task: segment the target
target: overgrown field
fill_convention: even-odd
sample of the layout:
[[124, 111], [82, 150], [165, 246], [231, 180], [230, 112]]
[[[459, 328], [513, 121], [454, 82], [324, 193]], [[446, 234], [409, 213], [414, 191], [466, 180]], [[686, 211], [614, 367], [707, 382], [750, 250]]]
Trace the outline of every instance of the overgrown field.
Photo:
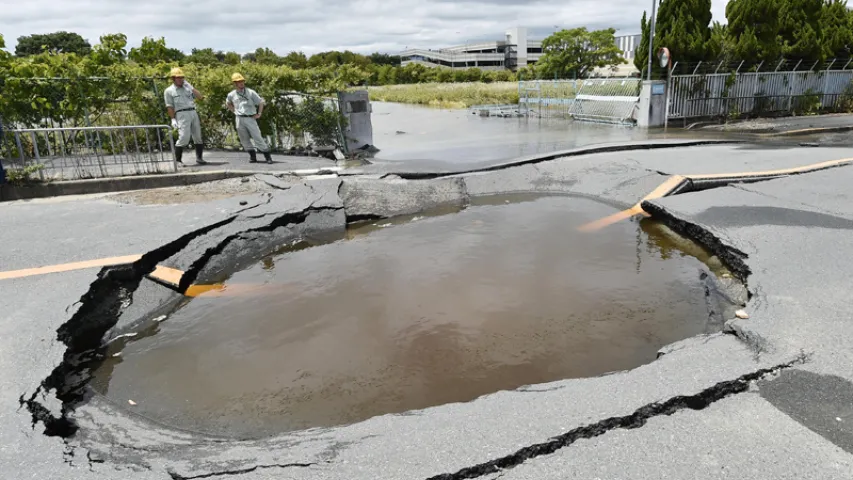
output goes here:
[[474, 105], [493, 104], [517, 104], [519, 99], [517, 82], [496, 82], [492, 83], [471, 82], [467, 83], [429, 83], [368, 87], [371, 100], [435, 106], [447, 108], [466, 108]]

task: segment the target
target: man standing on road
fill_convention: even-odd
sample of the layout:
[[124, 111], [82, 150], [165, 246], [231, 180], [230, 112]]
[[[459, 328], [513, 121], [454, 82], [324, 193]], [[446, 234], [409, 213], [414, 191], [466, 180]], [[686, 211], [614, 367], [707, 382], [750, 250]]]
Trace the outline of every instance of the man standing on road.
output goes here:
[[267, 163], [272, 164], [272, 160], [269, 147], [261, 134], [256, 120], [261, 117], [266, 102], [253, 90], [245, 87], [245, 78], [239, 73], [234, 73], [231, 78], [236, 88], [227, 95], [226, 104], [227, 108], [236, 115], [236, 129], [243, 148], [249, 153], [251, 163], [257, 163], [256, 148], [262, 152]]
[[170, 72], [173, 84], [166, 89], [164, 93], [165, 102], [172, 127], [178, 130], [179, 136], [175, 146], [176, 161], [182, 164], [183, 149], [188, 145], [191, 137], [195, 147], [197, 164], [203, 165], [207, 163], [203, 159], [203, 146], [200, 120], [195, 108], [195, 100], [204, 98], [189, 82], [185, 81], [184, 74], [181, 68], [175, 67]]

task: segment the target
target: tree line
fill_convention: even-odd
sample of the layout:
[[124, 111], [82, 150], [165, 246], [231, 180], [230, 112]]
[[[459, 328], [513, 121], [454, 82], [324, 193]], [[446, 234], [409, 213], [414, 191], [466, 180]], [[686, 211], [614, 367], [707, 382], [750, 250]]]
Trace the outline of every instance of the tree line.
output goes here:
[[[117, 60], [140, 65], [154, 65], [165, 64], [215, 67], [220, 66], [261, 65], [302, 70], [347, 66], [354, 67], [365, 74], [361, 84], [384, 85], [421, 83], [486, 82], [516, 81], [520, 78], [585, 78], [596, 68], [611, 66], [624, 62], [615, 43], [615, 29], [588, 31], [585, 27], [557, 31], [543, 41], [543, 56], [538, 64], [529, 66], [517, 72], [498, 70], [432, 68], [416, 64], [401, 65], [400, 56], [376, 52], [367, 56], [349, 51], [324, 51], [309, 56], [298, 50], [282, 56], [268, 48], [257, 48], [254, 52], [244, 53], [216, 51], [211, 48], [193, 48], [189, 54], [168, 46], [164, 38], [142, 38], [140, 45], [128, 49], [126, 36], [119, 34], [106, 35], [100, 38], [118, 46], [113, 50]], [[15, 49], [15, 59], [22, 60], [47, 53], [73, 55], [79, 58], [89, 57], [101, 47], [93, 46], [80, 35], [72, 32], [60, 31], [19, 37]]]
[[[270, 65], [285, 65], [295, 69], [348, 64], [366, 67], [370, 65], [400, 65], [400, 57], [376, 52], [370, 55], [363, 55], [348, 51], [330, 51], [314, 54], [310, 58], [301, 52], [295, 51], [284, 56], [280, 56], [268, 48], [258, 48], [254, 51], [242, 55], [236, 52], [215, 51], [211, 48], [198, 49], [194, 47], [188, 55], [179, 49], [167, 47], [164, 37], [158, 39], [147, 37], [142, 40], [140, 47], [131, 48], [128, 54], [129, 59], [139, 63], [168, 62], [208, 65], [225, 64], [236, 65], [244, 61]], [[91, 43], [75, 32], [60, 31], [46, 34], [36, 34], [18, 37], [14, 56], [23, 57], [35, 55], [48, 51], [60, 53], [74, 53], [81, 56], [88, 55], [92, 49]]]
[[[189, 54], [168, 46], [164, 38], [143, 38], [139, 46], [127, 49], [127, 39], [122, 33], [102, 36], [101, 46], [106, 42], [118, 45], [113, 50], [116, 60], [137, 65], [188, 65], [210, 67], [259, 65], [297, 70], [307, 70], [331, 68], [346, 66], [354, 68], [362, 73], [359, 83], [369, 85], [381, 85], [435, 82], [478, 82], [515, 81], [516, 75], [510, 71], [493, 72], [476, 69], [451, 70], [430, 68], [414, 64], [402, 66], [400, 56], [376, 52], [369, 55], [364, 55], [348, 51], [330, 51], [320, 52], [309, 56], [297, 50], [281, 56], [268, 48], [257, 48], [254, 52], [244, 53], [216, 51], [211, 48], [193, 48]], [[23, 61], [47, 53], [62, 55], [74, 55], [77, 59], [89, 57], [100, 48], [94, 47], [79, 34], [63, 31], [47, 34], [41, 34], [19, 37], [15, 50], [15, 59]]]
[[[847, 7], [847, 0], [730, 0], [726, 6], [726, 25], [718, 21], [712, 23], [711, 0], [659, 0], [656, 18], [656, 32], [653, 45], [655, 53], [662, 47], [668, 48], [674, 61], [684, 64], [695, 64], [699, 62], [742, 62], [752, 68], [763, 63], [770, 64], [784, 59], [802, 64], [807, 68], [831, 59], [847, 59], [853, 57], [853, 13]], [[642, 71], [647, 69], [651, 20], [645, 12], [641, 20], [642, 38], [634, 60], [635, 66]], [[661, 73], [656, 61], [652, 67]]]

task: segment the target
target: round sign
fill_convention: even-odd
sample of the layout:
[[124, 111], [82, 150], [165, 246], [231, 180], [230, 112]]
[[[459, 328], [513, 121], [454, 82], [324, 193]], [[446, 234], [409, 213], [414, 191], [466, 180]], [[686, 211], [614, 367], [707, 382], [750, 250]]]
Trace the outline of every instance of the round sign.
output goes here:
[[663, 68], [667, 68], [670, 63], [670, 53], [668, 49], [664, 47], [659, 50], [658, 54], [660, 61], [660, 66]]

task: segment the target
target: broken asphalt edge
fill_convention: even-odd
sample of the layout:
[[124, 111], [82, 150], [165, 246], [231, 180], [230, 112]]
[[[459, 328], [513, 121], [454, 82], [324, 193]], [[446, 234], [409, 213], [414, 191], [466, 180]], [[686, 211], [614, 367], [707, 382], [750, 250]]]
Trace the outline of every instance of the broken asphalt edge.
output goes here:
[[[642, 141], [606, 144], [598, 144], [541, 154], [534, 154], [486, 166], [442, 172], [416, 172], [391, 169], [383, 174], [383, 177], [396, 176], [408, 180], [420, 180], [489, 172], [565, 158], [602, 153], [606, 153], [677, 148], [711, 145], [731, 145], [748, 143], [742, 140], [699, 139], [695, 140]], [[351, 174], [356, 175], [360, 172], [356, 170]], [[348, 175], [345, 171], [340, 175]]]
[[120, 192], [184, 186], [263, 174], [302, 176], [330, 174], [339, 171], [341, 167], [322, 167], [314, 169], [267, 171], [234, 169], [230, 170], [217, 170], [197, 172], [184, 172], [164, 174], [129, 176], [40, 183], [21, 186], [6, 184], [0, 185], [0, 202], [62, 196]]
[[[69, 439], [78, 430], [71, 415], [75, 406], [91, 394], [86, 389], [86, 381], [76, 376], [82, 368], [100, 361], [104, 346], [98, 344], [110, 327], [108, 318], [116, 319], [123, 303], [127, 301], [143, 278], [155, 268], [157, 263], [179, 252], [192, 240], [233, 222], [237, 216], [233, 216], [189, 233], [144, 255], [140, 260], [129, 265], [104, 268], [81, 299], [81, 308], [57, 330], [59, 340], [66, 344], [67, 349], [62, 362], [28, 399], [23, 394], [19, 401], [32, 415], [34, 428], [40, 421], [45, 427], [45, 434]], [[451, 474], [445, 474], [430, 478], [455, 479], [474, 478], [540, 455], [544, 455], [569, 445], [577, 439], [597, 436], [615, 428], [639, 428], [649, 418], [660, 415], [669, 415], [685, 408], [701, 409], [722, 398], [745, 390], [751, 381], [771, 372], [806, 360], [799, 358], [794, 361], [744, 375], [732, 380], [719, 383], [694, 395], [678, 396], [661, 403], [649, 404], [626, 416], [609, 418], [584, 427], [575, 428], [551, 441], [526, 447], [513, 454]], [[745, 279], [749, 273], [744, 254], [725, 246], [717, 237], [707, 237], [707, 231], [683, 223], [679, 226], [674, 216], [669, 222], [672, 229], [709, 247], [734, 271]], [[61, 413], [57, 416], [37, 400], [39, 394], [45, 395], [52, 390], [56, 390], [56, 396], [62, 403]], [[278, 220], [283, 223], [304, 221], [304, 217], [291, 212], [278, 219], [271, 219], [271, 225]], [[217, 474], [184, 477], [170, 471], [173, 478], [206, 478]], [[665, 217], [663, 210], [644, 204], [660, 216]], [[218, 253], [213, 251], [205, 255], [207, 261]], [[250, 469], [271, 468], [279, 465], [250, 467]], [[203, 268], [200, 262], [196, 269]]]

